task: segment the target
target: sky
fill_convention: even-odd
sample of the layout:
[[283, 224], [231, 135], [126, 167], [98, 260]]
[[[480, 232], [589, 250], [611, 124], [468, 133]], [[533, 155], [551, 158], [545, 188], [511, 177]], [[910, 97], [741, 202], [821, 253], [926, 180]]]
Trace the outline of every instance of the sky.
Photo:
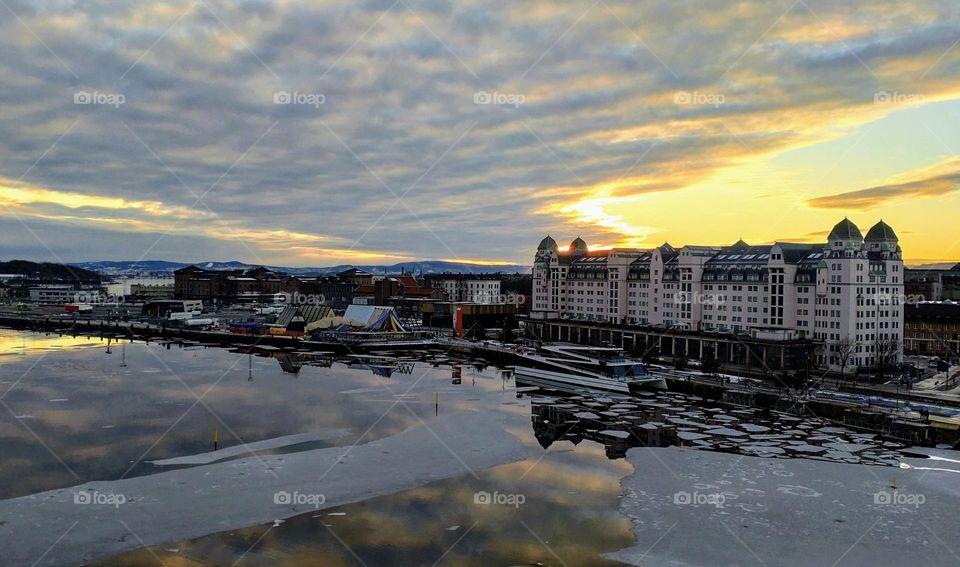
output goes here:
[[580, 235], [594, 248], [711, 245], [824, 241], [832, 225], [847, 216], [865, 232], [881, 218], [896, 230], [908, 264], [960, 260], [960, 156], [960, 2], [946, 1], [756, 0], [613, 0], [500, 2], [489, 0], [212, 1], [0, 0], [0, 259], [74, 261], [159, 259], [183, 261], [230, 260], [289, 266], [392, 263], [420, 258], [527, 264], [546, 233], [565, 243]]

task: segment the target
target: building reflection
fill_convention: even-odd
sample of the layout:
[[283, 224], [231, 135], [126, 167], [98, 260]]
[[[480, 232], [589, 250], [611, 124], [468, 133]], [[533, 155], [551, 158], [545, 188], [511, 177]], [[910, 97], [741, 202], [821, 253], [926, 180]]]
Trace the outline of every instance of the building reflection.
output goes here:
[[272, 353], [271, 356], [277, 360], [283, 372], [287, 373], [298, 374], [303, 366], [310, 366], [322, 368], [329, 368], [333, 362], [333, 357], [321, 354], [318, 355], [306, 353]]
[[652, 399], [636, 399], [606, 396], [599, 394], [584, 394], [574, 395], [541, 390], [536, 393], [531, 403], [531, 424], [537, 442], [546, 450], [556, 441], [568, 441], [577, 446], [585, 439], [604, 445], [607, 458], [616, 459], [625, 457], [627, 450], [634, 447], [664, 447], [677, 443], [677, 427], [660, 421], [664, 418], [663, 404]]

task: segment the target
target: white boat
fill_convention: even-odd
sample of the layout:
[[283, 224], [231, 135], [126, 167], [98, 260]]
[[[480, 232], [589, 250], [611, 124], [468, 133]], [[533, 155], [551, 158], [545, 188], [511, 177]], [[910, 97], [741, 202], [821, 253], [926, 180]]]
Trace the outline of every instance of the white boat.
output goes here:
[[516, 380], [546, 387], [562, 387], [566, 389], [599, 389], [624, 394], [645, 390], [667, 390], [667, 384], [663, 376], [649, 374], [640, 361], [626, 357], [621, 349], [562, 344], [545, 345], [535, 353], [521, 355], [523, 362], [515, 367]]

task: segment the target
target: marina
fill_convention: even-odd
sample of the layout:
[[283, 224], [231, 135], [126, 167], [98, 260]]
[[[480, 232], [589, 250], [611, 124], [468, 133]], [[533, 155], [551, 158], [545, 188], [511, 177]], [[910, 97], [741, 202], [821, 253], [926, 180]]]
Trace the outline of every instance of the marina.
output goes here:
[[[157, 341], [166, 347], [197, 348], [228, 347], [239, 352], [265, 354], [278, 353], [277, 358], [292, 368], [304, 364], [325, 364], [331, 356], [353, 355], [354, 364], [361, 365], [363, 356], [396, 358], [397, 353], [456, 353], [465, 357], [481, 358], [516, 370], [523, 380], [538, 386], [569, 389], [592, 388], [623, 395], [629, 395], [651, 389], [664, 389], [753, 408], [770, 409], [797, 416], [815, 415], [834, 423], [884, 435], [901, 441], [930, 446], [943, 445], [954, 447], [960, 443], [960, 399], [927, 391], [878, 391], [861, 384], [852, 383], [833, 390], [799, 390], [785, 387], [779, 378], [761, 379], [678, 370], [657, 364], [646, 365], [624, 359], [621, 349], [557, 343], [543, 351], [488, 341], [466, 341], [431, 332], [355, 333], [345, 337], [326, 334], [327, 340], [269, 334], [256, 335], [176, 327], [165, 327], [147, 323], [87, 320], [67, 321], [57, 318], [2, 315], [0, 324], [17, 329], [27, 329], [72, 336], [99, 337], [109, 341]], [[609, 371], [618, 365], [645, 374], [637, 377], [612, 376]], [[569, 352], [588, 359], [586, 368], [571, 366]], [[617, 364], [600, 369], [600, 360], [619, 356]], [[394, 372], [395, 364], [381, 364], [380, 372], [387, 374]]]
[[[918, 446], [836, 425], [823, 418], [743, 405], [742, 392], [768, 392], [750, 383], [722, 385], [729, 399], [712, 399], [689, 392], [652, 390], [623, 394], [576, 386], [572, 392], [528, 383], [512, 365], [495, 363], [500, 347], [468, 353], [460, 343], [447, 343], [444, 349], [382, 350], [346, 355], [303, 347], [296, 349], [167, 339], [148, 342], [7, 331], [2, 332], [8, 368], [25, 370], [41, 355], [28, 384], [7, 380], [6, 404], [17, 411], [5, 421], [10, 432], [27, 423], [63, 461], [63, 466], [41, 446], [27, 443], [2, 470], [6, 487], [0, 515], [7, 529], [20, 531], [21, 521], [34, 522], [35, 494], [64, 510], [42, 533], [65, 529], [76, 509], [70, 502], [77, 490], [121, 494], [135, 504], [92, 510], [103, 517], [70, 536], [76, 546], [49, 553], [44, 564], [138, 565], [155, 554], [165, 562], [185, 556], [198, 561], [231, 562], [243, 551], [234, 543], [238, 537], [249, 545], [268, 532], [275, 534], [244, 561], [265, 565], [290, 555], [289, 546], [335, 557], [346, 553], [331, 529], [369, 562], [375, 557], [414, 562], [438, 554], [429, 547], [367, 548], [363, 519], [369, 506], [389, 508], [414, 530], [464, 536], [486, 550], [478, 561], [509, 557], [511, 562], [550, 563], [550, 551], [521, 543], [544, 536], [581, 564], [616, 565], [615, 555], [633, 541], [629, 523], [617, 512], [621, 478], [629, 474], [632, 451], [677, 449], [772, 461], [793, 459], [895, 470], [905, 458], [917, 458]], [[282, 510], [259, 503], [281, 487], [325, 494], [319, 509], [287, 508]], [[519, 508], [492, 509], [474, 504], [474, 492], [522, 494], [527, 502]], [[66, 412], [75, 419], [100, 406], [69, 438], [59, 438], [50, 420]], [[42, 537], [19, 539], [11, 557], [26, 557], [51, 543]], [[177, 530], [161, 519], [179, 517], [183, 506], [199, 507], [198, 523], [179, 523]], [[155, 490], [159, 474], [187, 488], [163, 495]], [[438, 491], [444, 496], [422, 517], [415, 503]], [[123, 519], [151, 548], [123, 538], [124, 527], [114, 520]], [[67, 365], [75, 371], [50, 394], [36, 386], [66, 379], [58, 370]], [[193, 412], [197, 400], [191, 392], [209, 391], [209, 411]], [[47, 462], [51, 475], [25, 475], [22, 467]], [[562, 531], [545, 520], [561, 508], [569, 519]], [[312, 485], [316, 468], [343, 471]], [[378, 474], [390, 469], [405, 471], [399, 484]], [[705, 386], [709, 383], [674, 376], [667, 383]], [[350, 491], [335, 489], [342, 474], [350, 477]], [[336, 464], [352, 453], [356, 469]], [[582, 521], [565, 506], [579, 501]], [[112, 399], [143, 400], [120, 407]], [[221, 431], [220, 445], [211, 446], [214, 431]], [[162, 438], [154, 447], [136, 440]], [[269, 481], [271, 469], [286, 485]], [[83, 556], [69, 555], [70, 549], [87, 549]], [[467, 458], [482, 447], [483, 459]], [[369, 450], [380, 456], [367, 463]], [[580, 532], [598, 534], [587, 541]], [[81, 457], [93, 450], [100, 458]], [[400, 459], [391, 465], [386, 454]]]

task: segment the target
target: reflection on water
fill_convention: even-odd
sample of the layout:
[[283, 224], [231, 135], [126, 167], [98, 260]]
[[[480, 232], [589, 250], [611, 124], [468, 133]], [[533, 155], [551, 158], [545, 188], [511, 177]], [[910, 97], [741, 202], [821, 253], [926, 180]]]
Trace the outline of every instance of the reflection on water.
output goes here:
[[98, 347], [107, 344], [107, 339], [101, 339], [97, 337], [77, 337], [24, 333], [20, 333], [12, 330], [0, 329], [0, 357], [15, 355], [28, 356], [41, 356], [52, 351], [60, 351], [81, 348]]
[[[383, 357], [364, 361], [303, 353], [263, 353], [256, 355], [194, 345], [187, 349], [171, 345], [131, 343], [107, 351], [106, 341], [71, 340], [5, 332], [3, 341], [33, 344], [49, 340], [45, 356], [3, 358], [4, 408], [0, 406], [0, 497], [7, 498], [92, 481], [158, 472], [148, 461], [209, 452], [215, 430], [223, 447], [300, 433], [348, 428], [351, 436], [326, 442], [316, 441], [266, 452], [279, 453], [373, 441], [461, 409], [477, 410], [500, 422], [528, 448], [530, 458], [399, 493], [296, 517], [278, 525], [256, 526], [178, 543], [165, 544], [102, 561], [99, 565], [157, 565], [157, 556], [165, 565], [232, 564], [242, 557], [244, 565], [431, 565], [440, 559], [451, 565], [614, 565], [599, 556], [632, 543], [629, 521], [618, 514], [619, 478], [632, 471], [627, 462], [607, 460], [602, 444], [556, 442], [545, 452], [530, 427], [530, 400], [517, 393], [511, 374], [477, 361], [462, 361], [447, 355], [427, 355], [421, 360]], [[503, 494], [523, 494], [523, 505], [477, 504], [476, 493], [493, 488]]]
[[312, 366], [320, 368], [328, 368], [333, 365], [334, 357], [324, 354], [317, 355], [306, 353], [272, 353], [271, 356], [277, 360], [282, 371], [287, 373], [298, 374], [303, 366]]

